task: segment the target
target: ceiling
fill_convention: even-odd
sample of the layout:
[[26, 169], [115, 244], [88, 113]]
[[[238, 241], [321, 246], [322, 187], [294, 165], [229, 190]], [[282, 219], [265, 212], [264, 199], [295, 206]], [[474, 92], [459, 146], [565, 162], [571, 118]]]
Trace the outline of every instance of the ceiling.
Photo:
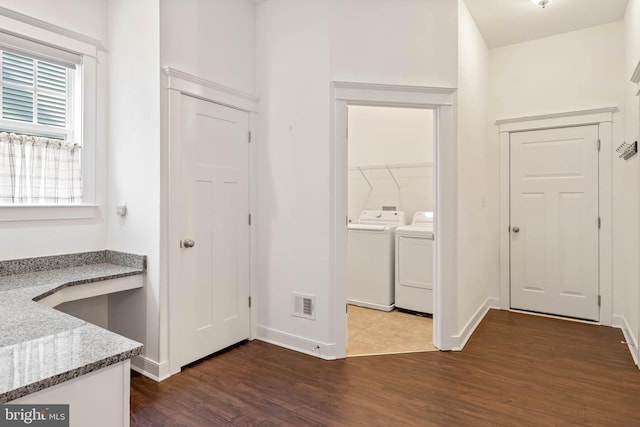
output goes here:
[[628, 0], [552, 0], [544, 9], [534, 4], [529, 0], [464, 0], [468, 8], [483, 36], [489, 48], [498, 47], [554, 35], [616, 21], [623, 19]]

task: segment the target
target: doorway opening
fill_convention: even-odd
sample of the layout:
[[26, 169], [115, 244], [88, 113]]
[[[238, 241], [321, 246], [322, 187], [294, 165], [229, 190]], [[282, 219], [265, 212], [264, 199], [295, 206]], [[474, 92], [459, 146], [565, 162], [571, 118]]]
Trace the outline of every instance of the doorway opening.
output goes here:
[[[434, 189], [432, 203], [434, 240], [433, 245], [433, 343], [438, 350], [452, 350], [457, 319], [457, 289], [455, 285], [456, 227], [456, 150], [454, 134], [453, 105], [454, 89], [333, 82], [332, 87], [332, 195], [331, 247], [332, 279], [334, 289], [333, 334], [335, 338], [335, 358], [347, 357], [348, 325], [348, 235], [349, 218], [354, 223], [354, 215], [364, 214], [358, 207], [349, 208], [349, 175], [363, 175], [358, 168], [363, 169], [362, 165], [349, 164], [348, 138], [349, 108], [362, 107], [381, 107], [401, 109], [411, 109], [430, 112], [433, 120], [432, 180]], [[373, 167], [369, 172], [391, 175], [397, 198], [398, 190], [397, 179], [392, 168], [390, 172], [385, 165], [369, 160]], [[377, 213], [382, 217], [398, 210], [383, 203]], [[365, 181], [365, 199], [374, 195], [367, 195], [369, 186]]]
[[433, 344], [433, 258], [434, 178], [433, 169], [435, 130], [433, 109], [374, 105], [348, 105], [347, 165], [348, 223], [347, 276], [348, 330], [347, 356], [356, 356], [437, 350]]

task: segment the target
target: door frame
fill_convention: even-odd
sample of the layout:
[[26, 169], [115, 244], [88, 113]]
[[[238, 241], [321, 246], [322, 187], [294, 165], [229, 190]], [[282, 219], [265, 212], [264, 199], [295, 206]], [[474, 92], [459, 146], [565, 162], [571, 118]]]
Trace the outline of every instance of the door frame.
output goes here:
[[456, 255], [457, 251], [457, 150], [455, 134], [455, 89], [342, 82], [331, 82], [331, 146], [330, 175], [331, 179], [330, 198], [330, 240], [331, 284], [333, 292], [333, 309], [331, 315], [332, 335], [335, 339], [335, 358], [346, 358], [346, 352], [348, 320], [346, 311], [347, 297], [346, 282], [347, 262], [347, 226], [347, 105], [357, 105], [427, 108], [434, 110], [436, 137], [434, 145], [435, 209], [437, 213], [434, 223], [435, 236], [434, 293], [434, 345], [441, 350], [451, 350], [454, 345], [452, 336], [456, 333], [457, 309]]
[[500, 152], [500, 181], [499, 231], [500, 263], [500, 308], [511, 311], [510, 302], [510, 138], [511, 132], [517, 132], [590, 125], [597, 125], [601, 148], [598, 162], [599, 172], [599, 210], [601, 221], [599, 240], [599, 289], [601, 300], [599, 315], [599, 325], [613, 326], [612, 267], [612, 145], [614, 119], [619, 111], [617, 107], [604, 108], [500, 120], [496, 121], [499, 136]]
[[[166, 196], [167, 203], [162, 205], [161, 220], [161, 263], [167, 267], [162, 273], [160, 303], [160, 337], [168, 336], [168, 346], [160, 343], [160, 361], [169, 361], [167, 370], [161, 378], [178, 373], [181, 369], [179, 358], [177, 357], [179, 344], [176, 305], [171, 303], [180, 290], [179, 284], [181, 280], [180, 267], [180, 214], [179, 201], [181, 178], [181, 120], [182, 96], [185, 95], [249, 113], [249, 132], [255, 136], [254, 128], [260, 99], [252, 95], [168, 67], [163, 69], [163, 87], [161, 103], [162, 107], [161, 115], [163, 119], [162, 134], [163, 143], [162, 148], [162, 194]], [[249, 144], [248, 172], [249, 200], [249, 213], [256, 204], [253, 190], [255, 186], [255, 165], [254, 144]], [[250, 226], [249, 231], [249, 295], [256, 295], [255, 282], [255, 261], [251, 251], [255, 244], [255, 234]], [[257, 304], [252, 303], [250, 309], [250, 340], [255, 337]]]

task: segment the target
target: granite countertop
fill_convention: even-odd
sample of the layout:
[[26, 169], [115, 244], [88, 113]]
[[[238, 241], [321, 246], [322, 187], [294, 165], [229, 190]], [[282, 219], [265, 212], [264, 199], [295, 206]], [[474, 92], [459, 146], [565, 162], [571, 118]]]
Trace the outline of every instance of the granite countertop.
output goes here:
[[[103, 251], [93, 253], [87, 258], [77, 254], [24, 260], [0, 261], [0, 403], [7, 402], [99, 369], [131, 358], [142, 353], [143, 346], [139, 343], [39, 303], [37, 301], [65, 287], [142, 274], [146, 268], [146, 259], [139, 256]], [[70, 260], [63, 257], [76, 257]]]

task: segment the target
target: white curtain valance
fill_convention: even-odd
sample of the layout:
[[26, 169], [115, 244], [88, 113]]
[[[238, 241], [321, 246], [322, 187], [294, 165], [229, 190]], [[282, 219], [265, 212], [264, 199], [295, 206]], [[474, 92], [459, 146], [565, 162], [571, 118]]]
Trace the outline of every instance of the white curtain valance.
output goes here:
[[7, 204], [70, 204], [82, 202], [81, 149], [80, 145], [66, 141], [40, 137], [0, 132], [0, 203]]

